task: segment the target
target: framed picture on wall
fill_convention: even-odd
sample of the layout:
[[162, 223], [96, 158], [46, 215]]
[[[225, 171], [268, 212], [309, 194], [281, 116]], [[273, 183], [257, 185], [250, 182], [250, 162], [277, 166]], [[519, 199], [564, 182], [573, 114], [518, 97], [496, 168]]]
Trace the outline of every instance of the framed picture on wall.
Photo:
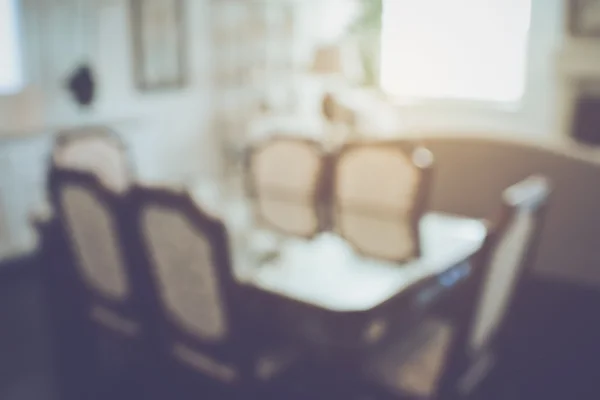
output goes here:
[[130, 0], [130, 5], [134, 58], [134, 70], [136, 86], [141, 90], [155, 90], [181, 88], [186, 85], [186, 48], [183, 0]]
[[569, 30], [572, 36], [579, 37], [600, 37], [600, 0], [569, 0], [568, 20]]

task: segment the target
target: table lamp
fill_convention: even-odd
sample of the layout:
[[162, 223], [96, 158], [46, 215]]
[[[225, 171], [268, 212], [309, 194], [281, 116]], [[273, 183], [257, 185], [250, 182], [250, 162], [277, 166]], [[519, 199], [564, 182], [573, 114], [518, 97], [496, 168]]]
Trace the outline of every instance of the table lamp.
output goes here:
[[336, 45], [325, 45], [317, 48], [312, 65], [311, 72], [318, 75], [326, 75], [333, 77], [338, 76], [343, 74], [343, 66], [340, 46]]

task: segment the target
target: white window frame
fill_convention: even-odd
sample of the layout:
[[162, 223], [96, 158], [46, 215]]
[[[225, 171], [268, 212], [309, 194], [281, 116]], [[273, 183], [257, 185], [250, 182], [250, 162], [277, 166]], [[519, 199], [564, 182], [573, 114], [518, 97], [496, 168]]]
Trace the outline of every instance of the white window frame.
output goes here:
[[11, 84], [6, 83], [4, 87], [0, 82], [0, 96], [8, 96], [15, 95], [21, 92], [25, 86], [25, 77], [23, 61], [24, 52], [21, 41], [22, 35], [20, 5], [20, 0], [0, 0], [0, 17], [7, 18], [8, 23], [0, 22], [0, 37], [8, 37], [5, 49], [12, 54], [8, 56], [0, 55], [0, 58], [6, 67], [8, 63], [12, 64], [9, 68], [13, 69], [12, 77], [15, 81]]
[[[527, 34], [524, 51], [525, 63], [523, 67], [523, 76], [522, 91], [520, 97], [514, 100], [504, 100], [467, 98], [463, 98], [451, 96], [446, 97], [420, 96], [403, 96], [392, 93], [385, 90], [383, 79], [383, 70], [385, 57], [383, 53], [385, 51], [384, 42], [386, 16], [382, 14], [381, 61], [379, 75], [381, 88], [400, 106], [407, 109], [416, 109], [425, 107], [429, 109], [442, 109], [447, 112], [454, 110], [460, 112], [465, 110], [478, 111], [497, 111], [501, 112], [514, 113], [519, 111], [527, 100], [527, 93], [530, 78], [529, 69], [530, 60], [531, 26], [533, 22], [534, 0], [530, 0], [529, 9], [529, 30]], [[385, 3], [393, 0], [383, 0], [383, 8], [385, 14]]]

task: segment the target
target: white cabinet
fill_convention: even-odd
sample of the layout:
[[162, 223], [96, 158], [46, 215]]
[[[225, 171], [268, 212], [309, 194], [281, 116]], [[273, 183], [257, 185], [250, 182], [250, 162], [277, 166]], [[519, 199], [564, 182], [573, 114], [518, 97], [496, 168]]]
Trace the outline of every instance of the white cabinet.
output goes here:
[[29, 224], [29, 216], [33, 208], [45, 200], [45, 192], [46, 164], [52, 138], [49, 134], [38, 137], [0, 142], [0, 260], [28, 253], [34, 249], [36, 244], [35, 235]]

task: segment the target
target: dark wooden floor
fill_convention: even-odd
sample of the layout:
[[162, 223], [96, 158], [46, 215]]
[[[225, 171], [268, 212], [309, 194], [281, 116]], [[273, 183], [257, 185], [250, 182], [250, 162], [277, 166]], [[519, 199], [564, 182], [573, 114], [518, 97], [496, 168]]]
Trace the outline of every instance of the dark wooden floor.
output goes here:
[[47, 315], [44, 311], [42, 291], [42, 283], [35, 269], [30, 260], [20, 260], [11, 265], [0, 265], [0, 400], [58, 400], [54, 376], [52, 367], [51, 338]]
[[[515, 321], [511, 327], [511, 336], [499, 370], [478, 398], [489, 400], [566, 400], [600, 400], [600, 292], [557, 282], [540, 279], [527, 284], [526, 290], [519, 294], [519, 304]], [[0, 265], [0, 400], [61, 400], [53, 370], [51, 331], [45, 307], [39, 268], [32, 261], [26, 259], [16, 261], [8, 265]]]

